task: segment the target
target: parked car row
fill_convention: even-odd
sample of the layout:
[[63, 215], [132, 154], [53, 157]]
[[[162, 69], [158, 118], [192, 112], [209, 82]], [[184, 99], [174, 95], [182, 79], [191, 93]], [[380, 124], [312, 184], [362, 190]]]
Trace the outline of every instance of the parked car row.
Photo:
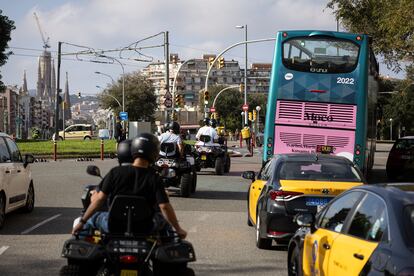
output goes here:
[[[253, 171], [247, 171], [242, 174], [243, 178], [253, 180], [248, 189], [247, 208], [247, 225], [255, 227], [256, 246], [261, 249], [269, 249], [274, 242], [288, 245], [288, 275], [414, 275], [414, 267], [411, 262], [414, 258], [414, 183], [399, 183], [368, 185], [358, 167], [344, 157], [316, 154], [278, 154], [263, 165], [257, 177]], [[405, 137], [396, 141], [390, 153], [387, 165], [387, 176], [394, 179], [404, 172], [413, 169], [414, 151], [414, 137]]]

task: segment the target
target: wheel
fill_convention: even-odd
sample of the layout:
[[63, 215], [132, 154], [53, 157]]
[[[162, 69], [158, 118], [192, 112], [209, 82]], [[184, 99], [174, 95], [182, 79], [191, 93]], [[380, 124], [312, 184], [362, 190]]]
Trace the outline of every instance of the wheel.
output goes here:
[[192, 189], [193, 183], [193, 179], [192, 174], [188, 173], [186, 173], [181, 176], [180, 184], [180, 188], [181, 196], [185, 197], [189, 197], [190, 194]]
[[225, 173], [229, 173], [231, 165], [231, 157], [228, 155], [226, 155], [226, 162], [224, 170]]
[[5, 220], [5, 207], [6, 203], [4, 194], [0, 193], [0, 229], [4, 226]]
[[80, 266], [78, 265], [70, 264], [72, 265], [67, 265], [62, 267], [59, 272], [59, 275], [62, 276], [79, 276], [80, 274]]
[[193, 170], [192, 174], [193, 178], [193, 183], [191, 189], [191, 193], [195, 193], [196, 192], [197, 180], [197, 175], [196, 170]]
[[270, 239], [265, 238], [261, 238], [260, 233], [260, 226], [261, 222], [260, 219], [259, 212], [257, 212], [256, 227], [256, 246], [260, 249], [269, 249], [271, 248], [272, 240]]
[[288, 275], [290, 276], [294, 276], [303, 275], [302, 270], [302, 266], [301, 262], [299, 249], [296, 245], [288, 259]]
[[32, 181], [29, 186], [28, 191], [26, 202], [26, 203], [22, 210], [25, 212], [29, 213], [33, 211], [34, 207], [35, 199], [35, 194], [34, 189]]
[[58, 140], [63, 141], [64, 140], [62, 136], [61, 137], [60, 135]]
[[216, 175], [223, 175], [224, 171], [224, 158], [222, 157], [217, 157], [215, 161], [215, 171]]
[[84, 140], [91, 140], [91, 137], [90, 136], [86, 136], [85, 135]]

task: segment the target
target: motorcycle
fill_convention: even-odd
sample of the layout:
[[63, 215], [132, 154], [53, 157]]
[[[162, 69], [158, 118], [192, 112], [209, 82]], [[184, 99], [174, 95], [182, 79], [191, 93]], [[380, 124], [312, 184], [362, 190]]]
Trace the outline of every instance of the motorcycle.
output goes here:
[[[109, 233], [101, 233], [95, 230], [90, 233], [83, 233], [84, 237], [75, 236], [65, 242], [62, 251], [62, 257], [67, 258], [67, 264], [60, 269], [60, 276], [91, 275], [107, 276], [112, 275], [116, 276], [185, 275], [189, 276], [194, 275], [194, 271], [187, 267], [187, 263], [196, 260], [194, 249], [191, 243], [182, 239], [165, 225], [165, 221], [158, 214], [154, 215], [145, 198], [139, 196], [125, 195], [117, 195], [109, 208], [108, 219]], [[82, 197], [83, 213], [90, 203], [91, 191], [98, 186], [90, 185], [85, 188]], [[91, 165], [86, 169], [89, 175], [100, 176], [99, 168]]]
[[162, 143], [161, 146], [160, 155], [159, 159], [155, 163], [155, 167], [159, 173], [163, 182], [164, 186], [167, 188], [171, 186], [179, 188], [181, 196], [188, 197], [196, 191], [197, 179], [197, 175], [196, 170], [194, 164], [194, 158], [191, 153], [191, 147], [188, 145], [185, 146], [186, 159], [182, 159], [178, 157], [176, 145], [173, 143]]
[[231, 159], [227, 149], [227, 146], [223, 144], [212, 144], [214, 145], [206, 144], [211, 141], [211, 137], [206, 135], [201, 135], [199, 141], [195, 146], [196, 152], [195, 164], [198, 172], [203, 168], [214, 168], [216, 175], [222, 175], [230, 171], [231, 163]]

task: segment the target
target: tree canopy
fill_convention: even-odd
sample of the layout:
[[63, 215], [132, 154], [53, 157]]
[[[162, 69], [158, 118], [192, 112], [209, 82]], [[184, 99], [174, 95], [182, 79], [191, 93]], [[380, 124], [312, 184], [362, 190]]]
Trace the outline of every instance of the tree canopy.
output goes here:
[[[128, 112], [129, 121], [145, 121], [154, 122], [154, 113], [157, 106], [155, 93], [151, 82], [145, 77], [137, 73], [133, 73], [124, 75], [125, 79], [125, 111]], [[116, 111], [117, 115], [122, 109], [122, 77], [114, 84], [109, 86], [99, 95], [99, 99], [103, 108], [110, 108]], [[120, 104], [113, 98], [114, 97], [118, 100]]]
[[[4, 65], [6, 62], [11, 52], [5, 52], [8, 48], [8, 43], [11, 39], [11, 31], [15, 29], [14, 22], [4, 15], [2, 15], [2, 10], [0, 10], [0, 67]], [[2, 76], [0, 73], [0, 89], [1, 91], [4, 86], [4, 85], [2, 81]]]
[[388, 66], [396, 71], [401, 70], [401, 61], [405, 61], [410, 63], [414, 63], [414, 22], [413, 17], [414, 5], [414, 1], [410, 0], [329, 0], [327, 7], [333, 9], [334, 13], [341, 23], [348, 31], [358, 33], [365, 33], [373, 37], [373, 48], [375, 53], [383, 56], [385, 62]]

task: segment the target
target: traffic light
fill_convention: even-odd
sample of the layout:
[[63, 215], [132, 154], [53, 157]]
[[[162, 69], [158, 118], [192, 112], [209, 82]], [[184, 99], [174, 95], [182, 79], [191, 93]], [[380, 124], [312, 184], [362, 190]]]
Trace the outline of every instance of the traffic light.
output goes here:
[[177, 63], [177, 59], [178, 59], [177, 55], [173, 54], [175, 55], [172, 55], [170, 56], [172, 65], [173, 64], [176, 64]]
[[239, 88], [240, 93], [243, 93], [244, 91], [244, 84], [242, 83], [240, 83]]
[[209, 63], [209, 67], [212, 67], [213, 65], [214, 59], [216, 58], [212, 57], [209, 57], [208, 61]]
[[253, 120], [252, 116], [252, 112], [248, 112], [248, 118], [251, 122]]
[[180, 105], [181, 100], [180, 102], [180, 96], [182, 95], [176, 94], [175, 97], [175, 106], [179, 107]]
[[178, 95], [180, 96], [179, 99], [179, 105], [180, 107], [184, 107], [185, 103], [184, 95]]
[[78, 92], [78, 98], [81, 98], [81, 92]]
[[220, 57], [219, 60], [218, 68], [220, 69], [224, 67], [225, 67], [225, 61], [223, 57]]
[[255, 110], [253, 110], [253, 121], [256, 121], [257, 115], [257, 111]]
[[208, 91], [204, 91], [204, 101], [208, 101], [209, 99], [209, 92]]

